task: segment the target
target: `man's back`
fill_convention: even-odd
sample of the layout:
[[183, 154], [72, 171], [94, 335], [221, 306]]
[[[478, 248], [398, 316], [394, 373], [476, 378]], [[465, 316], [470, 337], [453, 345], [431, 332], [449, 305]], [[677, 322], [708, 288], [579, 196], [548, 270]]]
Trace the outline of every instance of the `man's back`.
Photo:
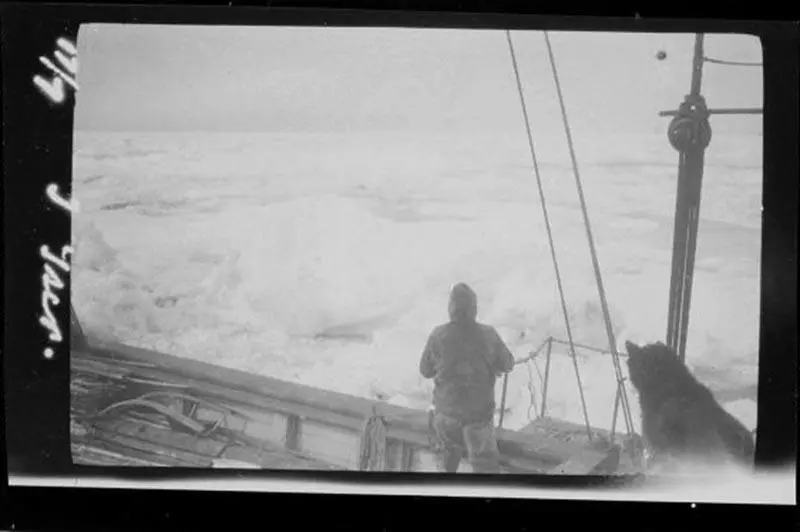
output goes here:
[[493, 327], [475, 322], [451, 322], [438, 327], [431, 333], [420, 364], [420, 371], [426, 378], [435, 378], [434, 403], [437, 411], [465, 422], [481, 422], [492, 418], [495, 406], [494, 390], [497, 373], [510, 371], [513, 367], [513, 357]]
[[448, 472], [457, 472], [464, 450], [475, 472], [498, 472], [499, 455], [494, 433], [494, 387], [497, 373], [512, 371], [514, 364], [514, 358], [493, 327], [477, 322], [477, 295], [466, 283], [458, 283], [452, 288], [448, 308], [450, 322], [435, 328], [428, 339], [419, 365], [422, 376], [435, 379], [434, 409], [429, 419], [441, 467]]

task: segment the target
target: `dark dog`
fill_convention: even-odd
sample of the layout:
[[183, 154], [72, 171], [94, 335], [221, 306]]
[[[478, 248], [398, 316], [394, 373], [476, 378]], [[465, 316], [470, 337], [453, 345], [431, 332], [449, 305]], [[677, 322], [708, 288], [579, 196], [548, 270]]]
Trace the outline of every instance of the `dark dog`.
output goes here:
[[720, 406], [709, 389], [695, 378], [670, 348], [660, 342], [642, 347], [626, 341], [630, 381], [639, 393], [644, 439], [657, 457], [693, 458], [708, 463], [717, 463], [732, 459], [744, 465], [752, 466], [755, 445], [751, 432]]

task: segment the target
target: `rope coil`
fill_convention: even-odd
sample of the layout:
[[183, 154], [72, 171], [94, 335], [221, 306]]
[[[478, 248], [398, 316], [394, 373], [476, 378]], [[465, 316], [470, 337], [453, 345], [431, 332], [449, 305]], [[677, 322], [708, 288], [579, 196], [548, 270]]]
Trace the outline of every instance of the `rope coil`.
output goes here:
[[388, 428], [386, 420], [378, 414], [377, 409], [373, 408], [372, 415], [367, 418], [362, 428], [359, 456], [359, 470], [364, 471], [385, 471], [387, 463], [387, 436]]

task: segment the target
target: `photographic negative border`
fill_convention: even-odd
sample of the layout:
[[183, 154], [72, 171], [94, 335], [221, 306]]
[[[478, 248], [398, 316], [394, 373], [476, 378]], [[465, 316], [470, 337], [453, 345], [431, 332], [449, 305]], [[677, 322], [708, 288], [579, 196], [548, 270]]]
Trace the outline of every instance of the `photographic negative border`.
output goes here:
[[[61, 37], [77, 45], [78, 27], [83, 23], [336, 26], [409, 26], [435, 28], [528, 29], [644, 32], [730, 32], [755, 34], [762, 39], [764, 63], [764, 174], [761, 293], [762, 299], [760, 340], [757, 462], [764, 467], [784, 467], [796, 457], [796, 411], [797, 177], [797, 25], [743, 21], [658, 21], [646, 19], [554, 18], [529, 15], [318, 10], [204, 7], [54, 6], [16, 6], [3, 10], [4, 134], [6, 258], [5, 387], [8, 464], [9, 473], [40, 476], [146, 479], [262, 479], [314, 481], [322, 472], [285, 471], [165, 470], [81, 467], [72, 465], [69, 441], [69, 334], [57, 343], [40, 321], [43, 311], [44, 290], [45, 263], [58, 264], [41, 256], [43, 244], [58, 258], [70, 241], [69, 214], [47, 192], [47, 185], [57, 184], [59, 197], [70, 198], [74, 98], [67, 82], [64, 102], [52, 102], [33, 84], [33, 77], [54, 74], [39, 58], [52, 58]], [[605, 481], [583, 478], [452, 477], [448, 475], [425, 474], [425, 484], [579, 488]], [[421, 475], [395, 473], [373, 474], [325, 473], [325, 477], [369, 492], [375, 484], [420, 485]], [[63, 287], [50, 283], [58, 302], [50, 307], [62, 331], [68, 330], [69, 279], [63, 274]], [[43, 355], [48, 347], [54, 350], [51, 358]]]

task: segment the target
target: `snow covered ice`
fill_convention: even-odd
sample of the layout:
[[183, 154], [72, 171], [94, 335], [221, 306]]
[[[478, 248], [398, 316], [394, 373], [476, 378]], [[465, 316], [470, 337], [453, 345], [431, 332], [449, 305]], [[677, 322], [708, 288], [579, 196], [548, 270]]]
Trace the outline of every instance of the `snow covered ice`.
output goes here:
[[[535, 181], [528, 165], [525, 138], [380, 134], [75, 133], [74, 195], [82, 207], [73, 217], [74, 265], [72, 288], [74, 305], [88, 334], [229, 367], [418, 408], [427, 407], [432, 386], [418, 375], [419, 357], [430, 329], [446, 320], [446, 301], [451, 284], [464, 280], [479, 294], [479, 319], [496, 326], [518, 359], [524, 357], [548, 336], [567, 339]], [[757, 384], [761, 168], [759, 138], [734, 135], [716, 138], [708, 154], [687, 358], [716, 391]], [[604, 150], [583, 150], [583, 181], [617, 339], [647, 342], [664, 338], [669, 280], [676, 155], [662, 134], [602, 143]], [[563, 151], [542, 149], [541, 169], [575, 342], [608, 348], [573, 178]], [[592, 425], [610, 426], [616, 382], [610, 357], [579, 351], [579, 363]], [[572, 363], [565, 348], [554, 348], [547, 408], [551, 416], [583, 422]], [[519, 365], [509, 379], [507, 427], [526, 425], [530, 403], [528, 370]], [[754, 396], [737, 404], [736, 414], [751, 428], [755, 422]], [[531, 371], [537, 404], [541, 405], [541, 380]], [[624, 141], [646, 149], [631, 160]], [[538, 370], [544, 372], [544, 355], [538, 357]]]

